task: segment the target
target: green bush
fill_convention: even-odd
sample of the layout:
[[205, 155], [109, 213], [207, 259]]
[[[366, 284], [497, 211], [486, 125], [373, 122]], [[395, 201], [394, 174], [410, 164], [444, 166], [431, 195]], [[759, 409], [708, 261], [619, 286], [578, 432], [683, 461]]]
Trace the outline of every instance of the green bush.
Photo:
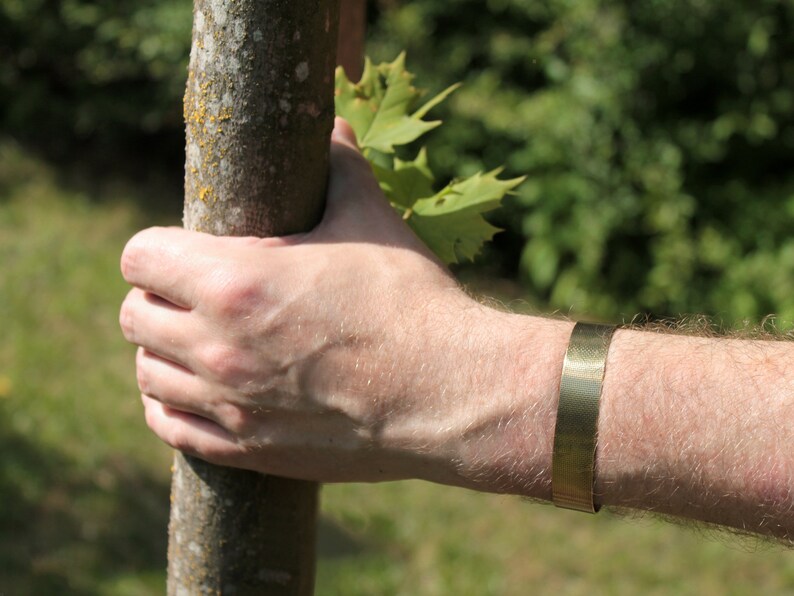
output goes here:
[[119, 0], [0, 0], [0, 123], [4, 129], [24, 138], [30, 138], [63, 148], [79, 139], [99, 139], [108, 142], [128, 140], [132, 136], [166, 132], [171, 135], [179, 134], [182, 120], [180, 99], [183, 92], [191, 25], [191, 2], [183, 0]]
[[[407, 48], [408, 65], [433, 92], [461, 79], [466, 84], [440, 111], [451, 125], [440, 128], [430, 143], [441, 176], [467, 175], [507, 163], [506, 176], [530, 176], [508, 208], [495, 216], [495, 223], [506, 229], [481, 265], [497, 265], [503, 274], [520, 277], [533, 295], [557, 308], [607, 317], [629, 316], [640, 311], [665, 316], [705, 310], [731, 321], [774, 313], [794, 320], [794, 241], [786, 234], [794, 220], [794, 175], [794, 4], [770, 0], [547, 0], [380, 0], [371, 3], [371, 53], [375, 60], [389, 60]], [[182, 144], [181, 100], [190, 38], [191, 0], [0, 0], [0, 126], [21, 138], [33, 138], [67, 151], [75, 140], [139, 147], [156, 134], [178, 157]]]
[[484, 160], [487, 166], [509, 163], [508, 175], [530, 175], [516, 200], [498, 223], [507, 228], [502, 258], [507, 273], [518, 273], [534, 293], [558, 308], [608, 317], [628, 316], [642, 311], [664, 316], [703, 310], [731, 321], [774, 313], [794, 320], [794, 242], [787, 233], [794, 222], [794, 37], [794, 5], [770, 0], [749, 3], [736, 0], [650, 0], [642, 1], [553, 0], [548, 2], [526, 0], [416, 0], [385, 3], [371, 46], [378, 58], [407, 47], [410, 67], [437, 89], [459, 79], [466, 85], [451, 101], [446, 118], [455, 122], [436, 135], [438, 167], [450, 174], [467, 174]]

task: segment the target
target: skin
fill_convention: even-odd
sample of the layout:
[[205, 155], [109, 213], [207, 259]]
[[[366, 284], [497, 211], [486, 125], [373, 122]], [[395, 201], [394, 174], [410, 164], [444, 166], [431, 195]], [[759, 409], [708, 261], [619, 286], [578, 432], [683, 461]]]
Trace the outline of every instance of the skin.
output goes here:
[[[175, 228], [154, 228], [140, 232], [129, 241], [120, 261], [123, 276], [133, 287], [121, 309], [120, 324], [127, 340], [138, 346], [137, 373], [147, 424], [166, 444], [214, 463], [323, 482], [376, 481], [415, 478], [472, 489], [550, 499], [553, 436], [562, 363], [573, 323], [501, 312], [485, 306], [468, 296], [387, 204], [346, 123], [338, 120], [332, 143], [328, 206], [322, 223], [310, 233], [281, 238], [221, 238]], [[794, 449], [792, 349], [789, 343], [684, 337], [621, 329], [615, 333], [606, 366], [598, 431], [596, 499], [604, 505], [656, 511], [790, 540], [794, 534]]]

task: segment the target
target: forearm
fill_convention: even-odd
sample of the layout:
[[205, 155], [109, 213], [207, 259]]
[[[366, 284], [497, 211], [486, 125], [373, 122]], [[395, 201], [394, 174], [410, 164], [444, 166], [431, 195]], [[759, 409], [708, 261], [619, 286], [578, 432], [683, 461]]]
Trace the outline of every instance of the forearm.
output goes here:
[[[652, 511], [784, 538], [794, 538], [794, 402], [794, 371], [789, 365], [794, 358], [794, 345], [787, 342], [753, 341], [691, 337], [620, 329], [615, 333], [609, 353], [601, 400], [596, 461], [596, 501], [603, 505]], [[502, 443], [510, 447], [509, 454], [495, 452], [490, 440], [482, 439], [482, 447], [468, 446], [463, 452], [489, 454], [491, 465], [478, 462], [474, 488], [521, 494], [550, 501], [551, 497], [551, 466], [560, 374], [572, 323], [514, 316], [507, 322], [520, 332], [514, 336], [502, 330], [501, 336], [507, 344], [508, 367], [514, 371], [510, 385], [515, 402], [513, 423], [501, 425]]]
[[794, 538], [794, 425], [794, 375], [790, 366], [794, 355], [794, 347], [789, 343], [687, 337], [625, 330], [616, 332], [608, 359], [602, 398], [598, 440], [596, 492], [604, 504], [648, 510], [734, 527], [739, 529], [786, 538]]
[[[705, 338], [618, 329], [609, 352], [601, 400], [596, 461], [596, 501], [602, 505], [652, 511], [784, 538], [794, 538], [794, 370], [788, 364], [794, 360], [794, 345], [787, 342]], [[444, 432], [435, 433], [440, 445], [429, 451], [450, 458], [447, 470], [428, 479], [494, 492], [507, 492], [550, 501], [553, 440], [562, 364], [573, 323], [500, 313], [481, 313], [488, 323], [469, 349], [471, 361], [463, 360], [452, 384], [443, 387], [466, 411], [451, 409]]]

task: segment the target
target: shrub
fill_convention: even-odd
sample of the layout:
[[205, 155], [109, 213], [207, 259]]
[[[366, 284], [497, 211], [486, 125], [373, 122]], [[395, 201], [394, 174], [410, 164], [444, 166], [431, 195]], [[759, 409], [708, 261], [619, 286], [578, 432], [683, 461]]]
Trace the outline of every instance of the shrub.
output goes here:
[[[533, 295], [557, 308], [613, 318], [642, 311], [660, 316], [705, 310], [731, 321], [774, 313], [794, 320], [794, 240], [787, 234], [794, 221], [794, 41], [794, 4], [770, 0], [546, 0], [381, 0], [371, 2], [371, 53], [376, 61], [391, 59], [407, 48], [408, 65], [433, 92], [462, 79], [466, 83], [441, 110], [452, 124], [441, 128], [430, 144], [440, 176], [461, 176], [507, 163], [506, 176], [530, 176], [508, 208], [494, 218], [506, 231], [481, 265], [497, 265], [503, 274], [520, 277]], [[153, 135], [178, 157], [182, 144], [181, 102], [191, 27], [191, 0], [0, 0], [0, 125], [5, 131], [68, 150], [77, 139], [112, 146], [151, 144]]]
[[733, 320], [775, 312], [794, 320], [794, 242], [787, 233], [794, 222], [794, 37], [794, 5], [770, 0], [748, 3], [735, 0], [651, 0], [644, 2], [593, 0], [488, 0], [413, 0], [409, 2], [383, 2], [372, 48], [387, 55], [407, 47], [410, 66], [438, 88], [460, 79], [465, 87], [450, 101], [447, 118], [455, 121], [436, 136], [438, 167], [459, 174], [469, 173], [484, 159], [487, 165], [509, 163], [508, 175], [530, 175], [512, 206], [497, 222], [508, 229], [500, 258], [507, 274], [518, 273], [534, 293], [558, 308], [612, 317], [643, 311], [662, 316], [702, 310]]
[[183, 93], [191, 26], [191, 2], [183, 0], [0, 0], [0, 117], [3, 129], [20, 136], [67, 147], [77, 139], [101, 139], [110, 143], [125, 140], [132, 136], [159, 133], [177, 134], [182, 125], [180, 97]]

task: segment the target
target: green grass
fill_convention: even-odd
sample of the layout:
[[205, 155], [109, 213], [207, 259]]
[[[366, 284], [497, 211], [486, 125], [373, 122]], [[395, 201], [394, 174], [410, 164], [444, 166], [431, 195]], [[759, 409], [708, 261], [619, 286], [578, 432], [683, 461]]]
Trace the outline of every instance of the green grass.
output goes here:
[[[68, 172], [54, 170], [6, 140], [0, 143], [0, 470], [0, 594], [146, 595], [164, 593], [170, 452], [145, 429], [134, 381], [133, 349], [124, 343], [117, 328], [117, 309], [127, 290], [117, 271], [118, 256], [128, 236], [154, 220], [140, 207], [151, 190], [137, 191], [122, 183], [86, 183]], [[529, 503], [517, 498], [480, 494], [416, 482], [376, 485], [341, 485], [324, 487], [317, 591], [318, 595], [645, 594], [794, 594], [794, 558], [790, 552], [726, 536], [716, 536], [651, 520], [621, 520], [608, 513], [590, 517]], [[179, 201], [172, 193], [164, 201]]]

